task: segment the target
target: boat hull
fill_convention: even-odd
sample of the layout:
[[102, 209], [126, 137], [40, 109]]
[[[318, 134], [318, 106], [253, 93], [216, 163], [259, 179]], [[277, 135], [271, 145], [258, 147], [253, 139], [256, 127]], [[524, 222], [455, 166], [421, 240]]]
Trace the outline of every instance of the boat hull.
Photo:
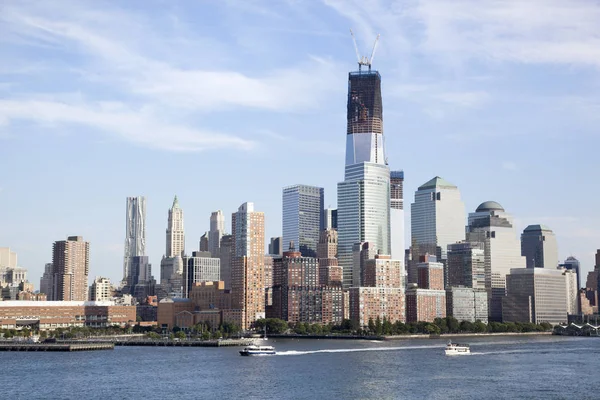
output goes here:
[[241, 356], [253, 356], [270, 355], [274, 355], [277, 353], [274, 351], [249, 351], [243, 350], [239, 352]]

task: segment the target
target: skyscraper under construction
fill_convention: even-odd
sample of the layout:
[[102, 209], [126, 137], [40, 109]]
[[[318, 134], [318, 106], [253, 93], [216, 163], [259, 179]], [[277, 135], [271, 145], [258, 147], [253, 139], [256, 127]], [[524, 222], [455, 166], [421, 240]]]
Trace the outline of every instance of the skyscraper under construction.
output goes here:
[[[390, 173], [384, 150], [381, 80], [379, 72], [371, 69], [371, 59], [359, 58], [359, 70], [349, 73], [347, 112], [347, 123], [345, 177], [343, 182], [338, 183], [338, 249], [339, 265], [343, 267], [344, 288], [361, 285], [359, 274], [353, 272], [352, 248], [355, 243], [369, 242], [379, 254], [390, 255]], [[363, 70], [362, 66], [368, 66], [368, 70]]]

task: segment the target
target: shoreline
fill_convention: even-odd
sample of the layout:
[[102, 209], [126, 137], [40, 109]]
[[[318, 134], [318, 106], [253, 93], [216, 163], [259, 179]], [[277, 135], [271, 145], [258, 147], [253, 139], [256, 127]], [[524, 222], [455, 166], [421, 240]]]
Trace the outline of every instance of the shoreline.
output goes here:
[[345, 335], [309, 335], [287, 334], [275, 334], [269, 335], [269, 337], [281, 339], [311, 339], [340, 340], [367, 340], [390, 341], [398, 340], [421, 339], [441, 339], [455, 337], [477, 337], [500, 336], [527, 336], [552, 335], [552, 332], [495, 332], [493, 333], [463, 333], [434, 335], [422, 334], [414, 334], [387, 336], [367, 336]]

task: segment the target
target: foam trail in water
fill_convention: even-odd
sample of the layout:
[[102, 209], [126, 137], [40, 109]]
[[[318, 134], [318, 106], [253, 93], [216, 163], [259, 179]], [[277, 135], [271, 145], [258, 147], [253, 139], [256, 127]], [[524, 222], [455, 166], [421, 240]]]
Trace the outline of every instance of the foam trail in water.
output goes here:
[[326, 349], [320, 350], [298, 351], [294, 350], [278, 352], [275, 354], [280, 355], [304, 355], [308, 354], [329, 353], [339, 353], [356, 352], [379, 351], [392, 351], [407, 350], [420, 349], [437, 348], [441, 347], [438, 345], [434, 345], [432, 346], [414, 346], [410, 347], [406, 346], [402, 347], [388, 347], [366, 348], [339, 349]]

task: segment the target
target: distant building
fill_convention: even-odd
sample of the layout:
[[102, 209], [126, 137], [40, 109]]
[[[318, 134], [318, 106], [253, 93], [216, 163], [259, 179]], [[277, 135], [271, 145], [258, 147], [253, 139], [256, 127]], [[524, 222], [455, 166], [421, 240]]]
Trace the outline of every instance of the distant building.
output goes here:
[[156, 283], [151, 271], [151, 265], [147, 256], [135, 256], [131, 258], [130, 269], [130, 276], [125, 287], [123, 289], [124, 294], [130, 294], [140, 302], [148, 296], [154, 295], [154, 291]]
[[220, 278], [225, 284], [225, 289], [231, 289], [231, 271], [232, 259], [234, 248], [233, 235], [226, 235], [221, 236], [219, 260], [220, 258]]
[[210, 230], [208, 234], [208, 251], [210, 251], [212, 257], [219, 258], [220, 256], [220, 249], [221, 239], [225, 232], [225, 219], [223, 214], [221, 210], [216, 211], [211, 213], [210, 222]]
[[73, 301], [2, 301], [0, 305], [0, 318], [4, 329], [38, 329], [44, 331], [60, 328], [83, 327], [97, 328], [117, 325], [122, 327], [136, 322], [136, 308], [132, 306], [117, 306], [113, 302]]
[[461, 286], [454, 286], [446, 288], [446, 312], [447, 316], [452, 316], [459, 321], [464, 321], [475, 322], [479, 320], [484, 323], [488, 324], [488, 299], [487, 290]]
[[282, 202], [283, 200], [282, 220], [283, 243], [287, 246], [290, 242], [294, 242], [295, 246], [301, 252], [304, 257], [316, 257], [317, 245], [322, 224], [322, 220], [324, 197], [324, 188], [305, 185], [295, 185], [283, 188]]
[[323, 210], [322, 225], [320, 229], [321, 231], [326, 230], [332, 229], [337, 230], [338, 226], [338, 218], [337, 209], [334, 209], [328, 208]]
[[406, 322], [433, 322], [435, 318], [446, 318], [446, 292], [443, 290], [421, 289], [415, 284], [410, 284], [406, 293]]
[[199, 243], [199, 251], [204, 252], [210, 252], [209, 249], [209, 245], [208, 232], [205, 232], [201, 237]]
[[52, 263], [46, 263], [44, 272], [40, 280], [40, 293], [46, 294], [49, 299], [53, 299], [53, 294], [52, 290], [53, 286], [53, 267]]
[[352, 287], [358, 287], [363, 286], [364, 277], [364, 273], [366, 265], [367, 260], [374, 259], [377, 252], [373, 243], [366, 242], [360, 243], [355, 243], [353, 247], [353, 271], [352, 276], [353, 278]]
[[558, 266], [563, 267], [569, 270], [573, 270], [576, 272], [577, 278], [577, 285], [578, 289], [582, 288], [581, 283], [581, 279], [580, 262], [575, 257], [571, 256], [569, 256], [564, 262], [564, 263]]
[[404, 171], [400, 170], [401, 171], [390, 171], [390, 223], [391, 257], [398, 260], [404, 261], [405, 243], [405, 232], [403, 198], [403, 191]]
[[253, 325], [254, 321], [265, 317], [264, 268], [265, 241], [264, 230], [264, 213], [255, 211], [253, 203], [248, 202], [241, 205], [236, 213], [232, 213], [233, 252], [232, 254], [231, 273], [232, 309], [242, 310], [242, 320], [237, 324], [244, 330], [250, 329]]
[[555, 269], [558, 264], [558, 251], [556, 238], [552, 230], [548, 227], [544, 225], [530, 225], [524, 229], [521, 238], [521, 255], [526, 258], [526, 264], [527, 268], [548, 268]]
[[272, 305], [267, 308], [267, 316], [271, 318], [279, 318], [289, 322], [327, 323], [340, 324], [343, 319], [343, 295], [341, 285], [329, 286], [319, 283], [319, 264], [317, 259], [312, 257], [302, 257], [301, 253], [292, 248], [284, 253], [282, 258], [273, 259], [273, 276]]
[[89, 250], [89, 242], [85, 242], [81, 236], [70, 236], [67, 240], [57, 241], [53, 244], [53, 296], [52, 300], [65, 301], [87, 301], [88, 297]]
[[338, 227], [338, 253], [339, 265], [343, 268], [344, 288], [348, 289], [359, 280], [353, 275], [356, 271], [353, 267], [353, 246], [357, 243], [370, 242], [378, 254], [391, 254], [390, 225], [390, 171], [385, 154], [383, 127], [383, 104], [381, 92], [381, 75], [377, 71], [369, 69], [368, 71], [351, 71], [348, 76], [346, 146], [345, 160], [344, 181], [338, 183], [337, 193]]
[[0, 268], [16, 268], [17, 266], [17, 253], [13, 251], [9, 250], [11, 249], [7, 247], [0, 247]]
[[281, 256], [283, 253], [282, 237], [272, 237], [270, 240], [268, 251], [269, 254], [275, 256]]
[[563, 268], [559, 269], [565, 277], [566, 288], [567, 310], [567, 314], [571, 315], [575, 315], [579, 314], [579, 290], [577, 284], [577, 275], [575, 270], [571, 270]]
[[446, 287], [459, 286], [481, 289], [485, 289], [485, 247], [483, 243], [477, 242], [461, 242], [448, 245], [447, 260], [447, 278]]
[[436, 318], [444, 318], [446, 315], [446, 293], [444, 290], [444, 264], [437, 262], [437, 257], [426, 254], [421, 257], [421, 261], [417, 266], [417, 271], [418, 283], [409, 285], [406, 294], [406, 316], [407, 322], [432, 322]]
[[93, 283], [90, 288], [89, 301], [110, 301], [113, 296], [112, 293], [112, 284], [108, 278], [100, 277], [96, 277]]
[[502, 309], [503, 299], [506, 294], [506, 275], [516, 268], [525, 268], [526, 264], [525, 257], [521, 257], [521, 247], [514, 228], [512, 216], [506, 212], [501, 205], [493, 201], [486, 201], [478, 206], [475, 212], [469, 214], [467, 230], [467, 241], [483, 243], [485, 252], [485, 271], [486, 281], [485, 286], [488, 291], [489, 299], [488, 309], [490, 321], [502, 321]]
[[166, 250], [165, 254], [167, 258], [179, 256], [183, 257], [185, 250], [185, 243], [184, 222], [183, 211], [179, 205], [177, 196], [175, 196], [172, 206], [168, 212], [168, 221], [166, 233]]
[[327, 229], [322, 231], [321, 230], [319, 241], [317, 245], [317, 258], [324, 259], [337, 258], [338, 242], [338, 234], [336, 230], [332, 229]]
[[163, 257], [161, 261], [161, 281], [161, 286], [168, 296], [182, 297], [182, 292], [183, 280], [184, 262], [181, 256], [175, 256], [173, 257]]
[[126, 211], [126, 233], [124, 257], [124, 262], [122, 286], [127, 285], [127, 281], [131, 281], [131, 265], [133, 257], [138, 256], [146, 256], [146, 198], [142, 196], [137, 197], [128, 197]]
[[184, 286], [184, 297], [189, 297], [189, 293], [192, 287], [195, 283], [219, 281], [220, 279], [220, 260], [217, 258], [212, 258], [210, 252], [193, 252], [191, 257], [186, 257], [183, 278], [185, 283]]
[[417, 260], [421, 256], [427, 253], [437, 256], [440, 262], [446, 260], [447, 245], [465, 240], [465, 207], [460, 195], [459, 189], [454, 185], [437, 176], [420, 186], [415, 193], [415, 200], [411, 207], [411, 235], [417, 248], [412, 249], [413, 260]]
[[507, 296], [503, 300], [503, 322], [528, 322], [537, 323], [546, 322], [553, 324], [567, 323], [567, 287], [563, 273], [557, 269], [539, 268], [514, 268], [506, 277]]
[[385, 255], [375, 255], [372, 259], [366, 260], [363, 275], [363, 286], [349, 288], [349, 300], [350, 318], [362, 327], [368, 326], [369, 320], [375, 321], [378, 317], [381, 321], [385, 319], [393, 323], [398, 321], [406, 322], [405, 307], [404, 278], [401, 260], [394, 260]]

